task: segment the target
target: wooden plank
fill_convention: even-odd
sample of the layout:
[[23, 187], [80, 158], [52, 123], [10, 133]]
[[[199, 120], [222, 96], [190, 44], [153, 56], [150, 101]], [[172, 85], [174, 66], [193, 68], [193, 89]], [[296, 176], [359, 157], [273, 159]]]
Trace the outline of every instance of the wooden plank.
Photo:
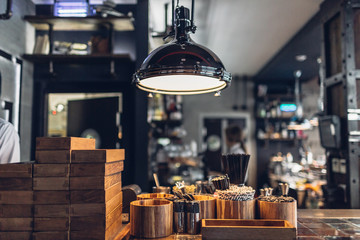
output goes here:
[[61, 218], [34, 218], [34, 229], [35, 233], [37, 231], [69, 231], [69, 217], [63, 217]]
[[103, 232], [111, 226], [117, 219], [121, 219], [122, 211], [122, 204], [118, 206], [114, 209], [114, 210], [106, 216], [105, 215], [89, 216], [72, 216], [70, 217], [71, 231], [98, 231]]
[[0, 164], [0, 178], [10, 178], [14, 177], [19, 178], [32, 178], [32, 170], [33, 164], [31, 163], [18, 163], [14, 164]]
[[78, 150], [72, 151], [72, 162], [75, 163], [107, 163], [112, 162], [121, 161], [125, 160], [125, 150], [123, 149], [97, 149], [95, 150]]
[[65, 232], [33, 232], [32, 235], [32, 240], [68, 240], [69, 238], [69, 232], [67, 231], [63, 231]]
[[34, 169], [33, 176], [36, 177], [68, 177], [70, 172], [70, 164], [34, 164]]
[[36, 150], [84, 150], [95, 149], [95, 139], [82, 138], [76, 137], [42, 137], [36, 139]]
[[119, 161], [119, 162], [96, 164], [89, 163], [91, 164], [71, 164], [71, 171], [70, 176], [75, 177], [96, 176], [107, 176], [118, 173], [122, 172], [124, 169], [124, 163], [123, 161]]
[[1, 203], [0, 208], [0, 218], [28, 218], [33, 217], [33, 205], [29, 204], [21, 204], [3, 205]]
[[2, 178], [0, 181], [0, 191], [7, 190], [13, 191], [14, 190], [32, 190], [33, 183], [32, 182], [32, 178]]
[[58, 164], [65, 163], [63, 164], [72, 162], [71, 161], [71, 150], [61, 150], [55, 151], [57, 150], [48, 151], [44, 150], [42, 151], [36, 151], [36, 156], [35, 158], [37, 163], [48, 163], [53, 164], [60, 163]]
[[33, 191], [0, 191], [0, 204], [32, 204], [33, 202]]
[[33, 222], [33, 218], [0, 218], [0, 231], [32, 231]]
[[107, 189], [112, 186], [118, 183], [121, 183], [121, 173], [120, 173], [112, 175], [103, 177], [99, 176], [93, 177], [70, 177], [70, 190], [74, 190], [99, 189]]
[[35, 205], [34, 208], [34, 217], [68, 217], [69, 215], [69, 205]]
[[32, 232], [30, 231], [26, 231], [28, 232], [0, 232], [0, 239], [3, 240], [32, 240]]
[[68, 191], [34, 191], [34, 204], [69, 204], [70, 202], [70, 192]]
[[86, 203], [103, 203], [108, 201], [118, 194], [120, 192], [121, 192], [122, 187], [121, 183], [117, 183], [112, 186], [105, 191], [103, 190], [77, 190], [71, 191], [71, 196], [70, 194], [71, 200], [71, 204]]
[[69, 178], [67, 177], [36, 177], [38, 178], [33, 178], [33, 189], [36, 190], [69, 190]]
[[70, 209], [70, 215], [73, 216], [90, 216], [103, 215], [105, 216], [109, 214], [113, 211], [120, 205], [122, 204], [122, 192], [119, 192], [114, 198], [109, 201], [105, 203], [97, 203], [77, 204], [71, 204]]

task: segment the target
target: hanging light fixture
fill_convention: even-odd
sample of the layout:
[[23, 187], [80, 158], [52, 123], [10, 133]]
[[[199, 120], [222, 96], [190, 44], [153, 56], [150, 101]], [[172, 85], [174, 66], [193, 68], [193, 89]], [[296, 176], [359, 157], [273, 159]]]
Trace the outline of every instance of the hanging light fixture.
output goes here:
[[169, 35], [175, 38], [172, 41], [156, 49], [146, 58], [138, 71], [133, 76], [133, 80], [138, 88], [148, 92], [176, 95], [186, 95], [218, 92], [230, 85], [231, 81], [231, 74], [226, 71], [220, 59], [209, 49], [194, 42], [189, 36], [190, 32], [195, 33], [196, 28], [193, 23], [194, 7], [194, 0], [192, 0], [192, 11], [190, 20], [190, 9], [177, 5], [174, 11], [174, 0], [173, 1], [173, 24], [174, 30]]

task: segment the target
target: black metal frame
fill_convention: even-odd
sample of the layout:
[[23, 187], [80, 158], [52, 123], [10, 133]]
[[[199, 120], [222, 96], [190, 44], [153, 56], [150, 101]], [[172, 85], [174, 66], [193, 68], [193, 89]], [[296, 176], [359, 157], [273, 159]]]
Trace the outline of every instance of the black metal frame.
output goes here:
[[4, 14], [0, 14], [0, 19], [5, 20], [7, 20], [11, 18], [12, 14], [11, 7], [12, 9], [12, 0], [7, 0], [6, 10]]

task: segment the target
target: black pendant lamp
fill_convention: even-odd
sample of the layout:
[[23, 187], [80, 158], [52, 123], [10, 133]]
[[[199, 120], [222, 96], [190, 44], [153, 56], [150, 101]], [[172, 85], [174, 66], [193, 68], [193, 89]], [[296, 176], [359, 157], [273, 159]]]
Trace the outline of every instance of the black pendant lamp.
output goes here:
[[214, 92], [220, 96], [220, 91], [230, 85], [231, 81], [231, 74], [225, 70], [224, 66], [219, 58], [211, 50], [192, 41], [189, 34], [195, 32], [196, 28], [193, 23], [194, 4], [194, 0], [192, 0], [192, 16], [190, 21], [190, 12], [188, 8], [177, 6], [174, 12], [173, 26], [175, 30], [173, 35], [174, 39], [170, 42], [152, 51], [144, 61], [140, 68], [133, 76], [133, 80], [138, 88], [148, 92], [175, 95], [186, 95], [207, 93]]

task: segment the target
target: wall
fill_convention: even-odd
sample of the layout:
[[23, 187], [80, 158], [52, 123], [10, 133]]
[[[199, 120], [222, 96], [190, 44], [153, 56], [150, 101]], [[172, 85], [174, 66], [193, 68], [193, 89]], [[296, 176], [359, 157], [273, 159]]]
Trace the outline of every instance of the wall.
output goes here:
[[[187, 136], [183, 139], [188, 143], [192, 140], [196, 140], [200, 147], [199, 138], [199, 120], [200, 114], [211, 113], [229, 113], [242, 112], [242, 110], [233, 111], [233, 106], [236, 102], [239, 106], [241, 102], [241, 83], [238, 85], [235, 84], [234, 77], [230, 88], [225, 89], [222, 93], [221, 97], [215, 97], [214, 94], [207, 94], [188, 96], [183, 96], [183, 109], [184, 127], [187, 132]], [[251, 150], [250, 154], [251, 154], [249, 170], [248, 174], [249, 178], [248, 181], [251, 186], [256, 187], [256, 154], [254, 132], [255, 126], [255, 122], [253, 118], [254, 99], [253, 94], [253, 83], [249, 79], [247, 86], [247, 112], [250, 112], [252, 125], [252, 129], [246, 134], [250, 141], [247, 148]], [[238, 99], [236, 99], [236, 93], [238, 93]]]
[[[13, 16], [8, 20], [0, 20], [0, 49], [16, 57], [21, 59], [21, 55], [25, 53], [31, 53], [33, 48], [35, 31], [31, 25], [23, 21], [23, 15], [35, 15], [35, 7], [31, 0], [13, 0], [13, 4], [12, 8]], [[20, 109], [20, 129], [21, 159], [23, 161], [30, 161], [31, 130], [32, 118], [33, 67], [33, 65], [29, 62], [23, 60], [22, 87]], [[3, 14], [6, 5], [6, 1], [1, 1], [0, 6], [0, 10]], [[5, 66], [0, 66], [0, 70]], [[10, 80], [3, 79], [3, 81], [8, 81]], [[6, 92], [6, 89], [2, 90]]]

